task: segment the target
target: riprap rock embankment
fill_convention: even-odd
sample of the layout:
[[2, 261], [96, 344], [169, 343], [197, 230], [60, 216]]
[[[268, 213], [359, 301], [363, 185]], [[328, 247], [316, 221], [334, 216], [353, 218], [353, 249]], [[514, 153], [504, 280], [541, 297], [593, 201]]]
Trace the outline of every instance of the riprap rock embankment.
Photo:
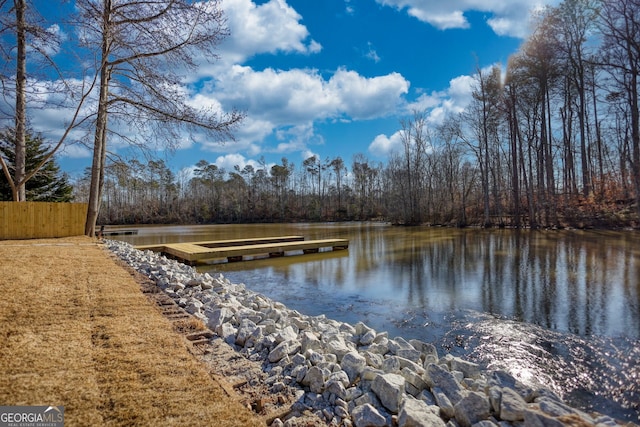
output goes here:
[[504, 371], [483, 371], [478, 365], [450, 355], [439, 356], [434, 345], [416, 340], [406, 340], [400, 337], [392, 338], [361, 323], [353, 325], [319, 316], [306, 316], [264, 296], [251, 291], [241, 284], [233, 284], [221, 275], [215, 277], [149, 251], [138, 251], [126, 242], [108, 241], [109, 248], [132, 267], [152, 280], [191, 314], [207, 323], [210, 328], [246, 358], [262, 363], [263, 369], [268, 375], [267, 382], [274, 392], [290, 385], [299, 389], [293, 410], [286, 420], [275, 419], [272, 426], [295, 425], [296, 414], [313, 411], [329, 425], [365, 427], [386, 426], [415, 427], [419, 426], [482, 427], [500, 426], [555, 427], [571, 425], [617, 426], [617, 422], [608, 416], [591, 415], [570, 407], [550, 390], [529, 388]]

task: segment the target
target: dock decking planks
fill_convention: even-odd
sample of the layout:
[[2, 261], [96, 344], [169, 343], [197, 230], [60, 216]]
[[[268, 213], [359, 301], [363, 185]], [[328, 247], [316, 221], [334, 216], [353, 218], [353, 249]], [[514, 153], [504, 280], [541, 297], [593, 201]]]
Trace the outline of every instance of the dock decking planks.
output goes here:
[[[291, 235], [293, 236], [281, 236], [257, 238], [235, 239], [208, 241], [187, 242], [190, 244], [212, 248], [220, 247], [237, 246], [251, 245], [267, 243], [275, 243], [295, 241], [304, 241], [304, 236]], [[141, 245], [135, 246], [135, 249], [144, 250], [148, 250], [160, 252], [164, 252], [164, 248], [169, 245], [176, 245], [180, 243], [161, 243], [163, 244], [147, 245]]]
[[[267, 254], [272, 257], [283, 256], [285, 252], [296, 251], [303, 251], [303, 253], [316, 253], [321, 248], [331, 248], [335, 250], [343, 250], [348, 248], [349, 243], [348, 239], [293, 240], [263, 242], [269, 239], [291, 239], [298, 236], [286, 236], [281, 238], [243, 239], [235, 242], [245, 243], [227, 247], [230, 241], [223, 241], [223, 246], [215, 246], [216, 242], [175, 243], [143, 247], [146, 249], [159, 250], [176, 258], [192, 263], [196, 263], [201, 261], [225, 258], [229, 261], [240, 261], [245, 256], [262, 255]], [[255, 243], [258, 239], [264, 243]], [[253, 243], [246, 243], [248, 241], [253, 241]]]

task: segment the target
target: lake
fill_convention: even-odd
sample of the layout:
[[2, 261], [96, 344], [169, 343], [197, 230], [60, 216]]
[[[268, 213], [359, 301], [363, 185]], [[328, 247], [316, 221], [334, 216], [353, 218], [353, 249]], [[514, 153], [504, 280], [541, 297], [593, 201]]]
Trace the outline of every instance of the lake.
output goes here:
[[640, 235], [634, 231], [548, 231], [414, 227], [396, 227], [381, 223], [274, 224], [138, 227], [139, 235], [114, 237], [134, 244], [146, 244], [289, 235], [301, 235], [308, 239], [345, 238], [351, 240], [348, 251], [325, 252], [231, 263], [222, 262], [198, 267], [201, 272], [222, 273], [234, 283], [244, 283], [247, 287], [308, 315], [324, 314], [331, 318], [352, 323], [362, 321], [379, 331], [388, 331], [390, 335], [421, 339], [437, 345], [441, 356], [447, 353], [463, 356], [487, 367], [507, 370], [524, 382], [533, 386], [542, 384], [558, 392], [568, 402], [587, 411], [594, 410], [628, 421], [640, 422]]

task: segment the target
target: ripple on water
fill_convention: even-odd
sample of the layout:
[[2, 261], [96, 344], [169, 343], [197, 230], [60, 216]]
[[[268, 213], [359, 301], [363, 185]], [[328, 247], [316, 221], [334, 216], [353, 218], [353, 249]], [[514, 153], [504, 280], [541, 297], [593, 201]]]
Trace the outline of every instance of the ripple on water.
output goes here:
[[636, 422], [640, 420], [640, 341], [624, 338], [582, 337], [568, 333], [546, 330], [535, 325], [495, 318], [474, 312], [475, 321], [458, 324], [444, 337], [444, 345], [457, 346], [458, 352], [489, 368], [506, 370], [524, 383], [532, 387], [547, 387], [557, 393], [568, 403], [587, 412], [593, 411], [609, 415], [621, 420]]

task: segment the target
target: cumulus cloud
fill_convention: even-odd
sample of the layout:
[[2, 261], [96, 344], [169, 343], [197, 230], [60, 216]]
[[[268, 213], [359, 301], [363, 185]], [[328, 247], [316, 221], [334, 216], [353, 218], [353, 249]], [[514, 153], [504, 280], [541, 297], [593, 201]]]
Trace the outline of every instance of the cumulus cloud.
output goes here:
[[309, 38], [309, 30], [300, 23], [302, 17], [290, 6], [283, 0], [271, 0], [265, 3], [258, 5], [250, 0], [223, 0], [221, 6], [227, 18], [227, 24], [231, 33], [230, 37], [225, 40], [221, 46], [222, 60], [240, 63], [256, 54], [281, 52], [310, 54], [319, 52], [321, 48], [320, 44]]
[[[472, 11], [484, 12], [489, 14], [486, 21], [496, 34], [523, 38], [528, 32], [531, 12], [540, 9], [544, 3], [539, 0], [459, 0], [437, 1], [415, 0], [375, 0], [380, 4], [393, 7], [399, 10], [406, 10], [408, 14], [435, 27], [443, 30], [455, 28], [469, 28], [469, 22], [464, 15], [465, 12]], [[558, 0], [552, 2], [558, 4]]]
[[[449, 116], [461, 113], [468, 106], [472, 99], [472, 93], [475, 82], [474, 76], [463, 75], [455, 78], [450, 81], [449, 86], [446, 90], [429, 94], [423, 94], [414, 101], [406, 105], [405, 114], [410, 115], [414, 111], [427, 113], [427, 123], [432, 126], [440, 124]], [[371, 154], [381, 158], [386, 158], [392, 153], [401, 147], [401, 133], [398, 131], [390, 136], [382, 134], [376, 136], [370, 144], [368, 149]], [[483, 72], [488, 72], [491, 67], [487, 67]]]
[[383, 134], [377, 135], [369, 147], [369, 152], [378, 157], [382, 158], [386, 157], [393, 152], [398, 151], [401, 146], [401, 136], [399, 130], [389, 137]]
[[[427, 119], [430, 124], [436, 125], [442, 123], [445, 117], [449, 115], [461, 113], [469, 104], [472, 98], [472, 93], [475, 80], [474, 76], [464, 75], [450, 80], [448, 88], [444, 91], [434, 92], [430, 94], [423, 94], [413, 102], [407, 104], [406, 115], [414, 111], [424, 111], [428, 112]], [[486, 71], [490, 70], [489, 66]]]
[[[223, 145], [202, 141], [205, 150], [216, 152], [241, 151], [256, 155], [262, 152], [288, 153], [307, 150], [310, 145], [320, 145], [324, 143], [323, 138], [315, 132], [315, 123], [326, 120], [364, 120], [387, 116], [395, 113], [409, 91], [409, 82], [397, 72], [375, 77], [365, 77], [354, 71], [339, 68], [332, 76], [325, 77], [316, 70], [308, 69], [277, 70], [269, 68], [259, 71], [247, 66], [233, 65], [216, 82], [204, 87], [198, 96], [198, 105], [206, 105], [209, 97], [213, 106], [218, 102], [222, 109], [234, 106], [247, 112], [247, 117], [235, 135], [237, 140]], [[275, 147], [264, 148], [261, 143], [273, 135], [277, 143]]]
[[260, 164], [254, 160], [245, 158], [243, 155], [235, 153], [217, 157], [213, 164], [215, 164], [218, 168], [223, 169], [227, 172], [233, 172], [237, 165], [241, 171], [248, 165], [252, 166], [256, 170], [261, 168]]
[[281, 70], [267, 69], [258, 71], [246, 66], [235, 65], [216, 85], [211, 94], [229, 105], [234, 105], [249, 112], [251, 118], [270, 123], [274, 126], [295, 126], [318, 120], [347, 116], [352, 119], [367, 119], [384, 116], [394, 112], [409, 89], [409, 82], [397, 73], [368, 78], [350, 70], [338, 69], [328, 80], [315, 70], [305, 69]]

